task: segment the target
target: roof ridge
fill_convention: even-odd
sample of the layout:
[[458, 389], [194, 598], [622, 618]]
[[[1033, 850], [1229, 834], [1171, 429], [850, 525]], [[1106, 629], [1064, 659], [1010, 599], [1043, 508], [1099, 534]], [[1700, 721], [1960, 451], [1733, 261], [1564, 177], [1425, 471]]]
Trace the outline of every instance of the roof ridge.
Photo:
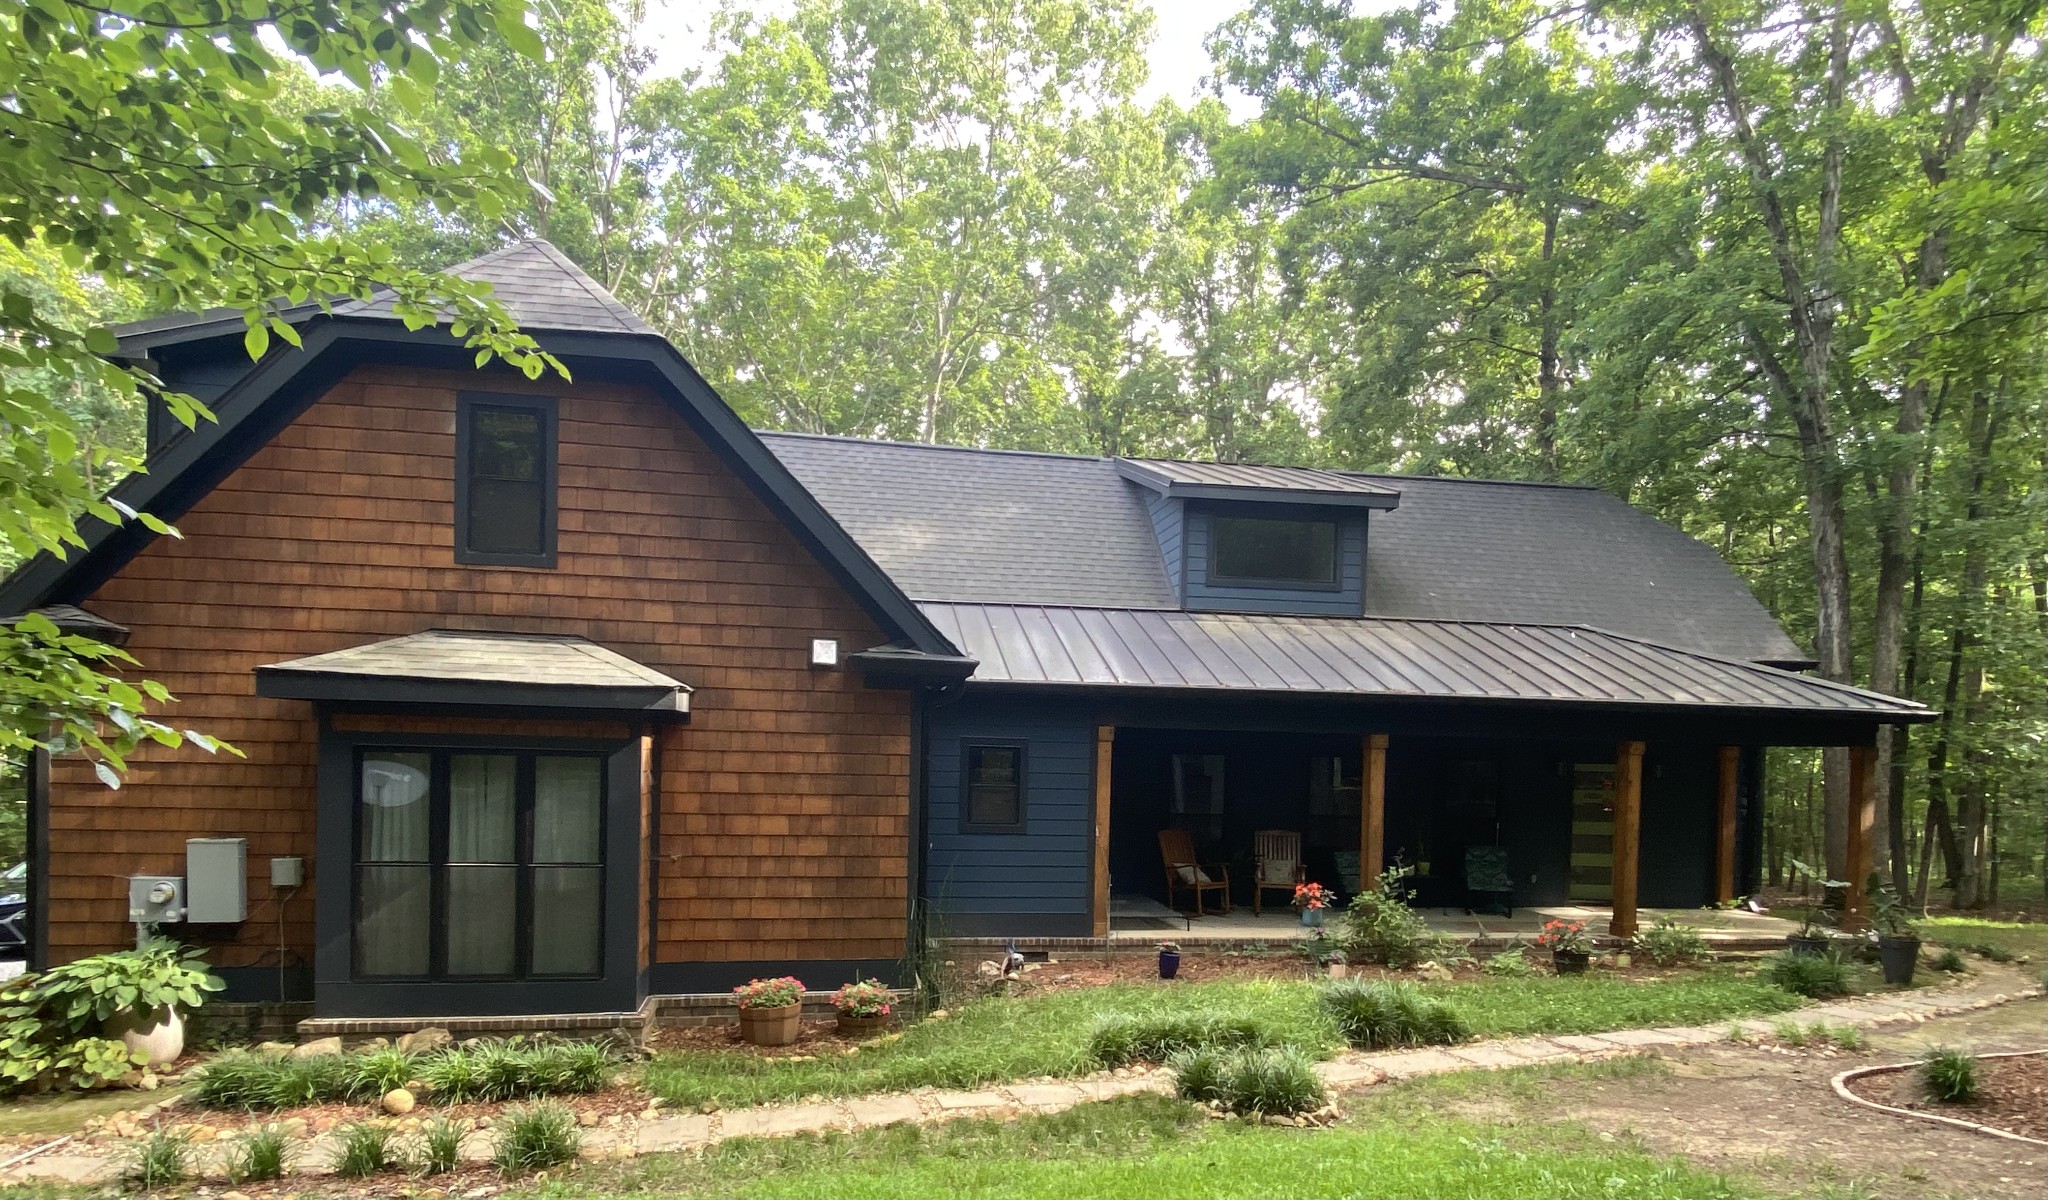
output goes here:
[[530, 245], [576, 280], [589, 296], [628, 324], [642, 326], [647, 332], [658, 332], [636, 312], [622, 302], [601, 283], [546, 238], [532, 237], [522, 240], [521, 244]]
[[1596, 484], [1569, 482], [1503, 479], [1499, 478], [1363, 471], [1341, 468], [1315, 468], [1335, 473], [1370, 479], [1380, 479], [1541, 488], [1567, 490], [1606, 492], [1606, 488]]
[[894, 448], [1012, 456], [1049, 458], [1079, 462], [1114, 463], [1114, 459], [1103, 456], [1050, 451], [966, 446], [944, 443], [928, 443], [897, 439], [860, 437], [856, 435], [761, 429], [753, 429], [757, 437], [766, 438], [799, 439], [826, 442], [847, 443]]

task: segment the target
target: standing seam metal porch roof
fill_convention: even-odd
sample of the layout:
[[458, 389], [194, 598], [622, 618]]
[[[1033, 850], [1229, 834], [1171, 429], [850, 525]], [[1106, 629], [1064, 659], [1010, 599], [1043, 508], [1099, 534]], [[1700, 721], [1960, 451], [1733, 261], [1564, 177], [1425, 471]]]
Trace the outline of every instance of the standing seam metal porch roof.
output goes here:
[[1774, 668], [1668, 647], [1587, 627], [1371, 617], [1352, 618], [1017, 605], [922, 603], [922, 611], [965, 653], [980, 661], [971, 683], [1212, 690], [1527, 702], [1601, 703], [1633, 706], [1739, 708], [1911, 721], [1931, 720], [1933, 713], [1919, 704]]

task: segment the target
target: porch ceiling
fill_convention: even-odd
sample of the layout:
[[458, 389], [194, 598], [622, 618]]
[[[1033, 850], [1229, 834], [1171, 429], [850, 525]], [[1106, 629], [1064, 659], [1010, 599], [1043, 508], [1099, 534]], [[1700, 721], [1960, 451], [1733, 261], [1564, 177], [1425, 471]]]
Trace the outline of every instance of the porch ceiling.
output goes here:
[[955, 645], [980, 662], [971, 683], [1329, 695], [1736, 710], [1860, 717], [1887, 723], [1930, 721], [1933, 711], [1915, 703], [1766, 666], [1684, 651], [1587, 627], [1362, 617], [1358, 618], [925, 602], [919, 606]]

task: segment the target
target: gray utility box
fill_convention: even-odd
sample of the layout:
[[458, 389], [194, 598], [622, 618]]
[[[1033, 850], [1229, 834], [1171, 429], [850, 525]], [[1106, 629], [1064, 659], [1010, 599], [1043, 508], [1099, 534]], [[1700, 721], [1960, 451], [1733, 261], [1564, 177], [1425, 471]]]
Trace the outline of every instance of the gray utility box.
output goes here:
[[186, 920], [191, 923], [219, 924], [238, 923], [247, 919], [247, 838], [205, 838], [187, 840], [187, 907]]
[[131, 876], [129, 880], [129, 921], [142, 924], [165, 924], [176, 923], [184, 919], [185, 899], [184, 879], [171, 876]]

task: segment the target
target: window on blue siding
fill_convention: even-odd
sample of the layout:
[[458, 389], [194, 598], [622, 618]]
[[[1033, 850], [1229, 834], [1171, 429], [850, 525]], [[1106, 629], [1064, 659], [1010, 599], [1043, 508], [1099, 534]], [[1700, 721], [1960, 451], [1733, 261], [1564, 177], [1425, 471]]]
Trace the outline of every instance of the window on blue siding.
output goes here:
[[963, 749], [962, 829], [966, 832], [989, 833], [1022, 833], [1024, 826], [1025, 747], [1016, 743], [965, 743]]
[[1217, 516], [1211, 520], [1211, 582], [1273, 587], [1328, 589], [1337, 588], [1337, 529], [1336, 522]]

